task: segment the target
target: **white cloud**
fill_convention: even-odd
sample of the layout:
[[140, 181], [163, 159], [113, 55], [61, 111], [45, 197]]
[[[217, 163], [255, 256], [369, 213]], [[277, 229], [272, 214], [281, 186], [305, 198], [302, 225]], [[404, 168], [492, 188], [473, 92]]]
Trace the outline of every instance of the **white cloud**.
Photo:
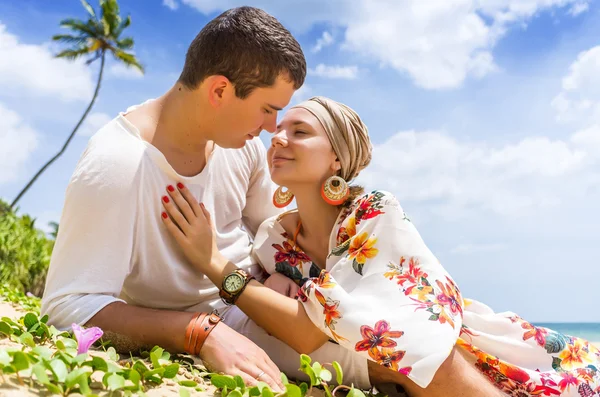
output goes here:
[[573, 16], [577, 16], [589, 10], [589, 3], [585, 1], [581, 1], [581, 2], [576, 3], [570, 8], [569, 13], [569, 14]]
[[508, 247], [504, 244], [498, 243], [491, 243], [487, 244], [460, 244], [449, 251], [454, 254], [465, 254], [482, 253], [497, 252], [505, 249]]
[[332, 34], [326, 31], [322, 33], [322, 35], [317, 41], [315, 45], [312, 50], [315, 53], [320, 52], [323, 48], [331, 45], [334, 43], [334, 39]]
[[93, 135], [101, 128], [113, 119], [108, 114], [102, 113], [93, 113], [89, 114], [83, 124], [78, 131], [78, 135], [82, 136], [89, 137]]
[[[427, 203], [432, 210], [459, 217], [465, 214], [486, 211], [502, 215], [525, 213], [533, 208], [554, 207], [567, 197], [583, 194], [593, 179], [588, 177], [593, 173], [592, 164], [600, 158], [600, 151], [596, 152], [575, 142], [549, 139], [545, 137], [524, 139], [516, 143], [495, 146], [482, 142], [462, 142], [445, 133], [436, 131], [415, 132], [407, 131], [395, 134], [385, 142], [374, 146], [372, 163], [360, 176], [360, 181], [370, 187], [385, 186], [404, 200]], [[574, 141], [590, 139], [587, 135], [574, 136]]]
[[35, 45], [21, 43], [18, 37], [6, 31], [6, 27], [0, 23], [0, 90], [7, 96], [18, 96], [51, 97], [66, 101], [77, 100], [90, 100], [95, 85], [90, 68], [80, 61], [74, 62], [55, 58], [50, 49], [50, 45]]
[[144, 74], [136, 68], [132, 67], [129, 67], [122, 63], [113, 63], [108, 69], [108, 74], [113, 77], [125, 79], [142, 79], [144, 76]]
[[[324, 22], [346, 29], [342, 47], [363, 56], [364, 61], [392, 68], [403, 74], [408, 74], [418, 86], [428, 89], [447, 89], [459, 87], [470, 76], [480, 78], [497, 69], [491, 51], [512, 26], [522, 26], [538, 13], [563, 7], [572, 15], [583, 12], [591, 0], [455, 0], [451, 1], [395, 0], [383, 0], [375, 2], [367, 0], [311, 0], [273, 3], [267, 0], [257, 0], [254, 5], [268, 10], [285, 24], [298, 30], [306, 30], [315, 24]], [[182, 0], [188, 4], [206, 14], [244, 4], [242, 0]]]
[[175, 10], [178, 9], [179, 5], [175, 0], [163, 0], [163, 5], [171, 9], [171, 10]]
[[352, 80], [357, 78], [358, 74], [358, 66], [346, 66], [332, 65], [318, 64], [315, 69], [308, 69], [308, 74], [324, 78], [337, 79], [345, 79]]
[[24, 121], [19, 114], [0, 103], [0, 184], [10, 182], [17, 179], [25, 164], [38, 145], [38, 135], [35, 130]]
[[557, 112], [557, 117], [559, 121], [568, 122], [575, 122], [581, 125], [589, 123], [600, 122], [600, 46], [596, 46], [586, 51], [581, 52], [575, 61], [570, 65], [568, 73], [562, 80], [562, 91], [552, 100], [552, 105]]

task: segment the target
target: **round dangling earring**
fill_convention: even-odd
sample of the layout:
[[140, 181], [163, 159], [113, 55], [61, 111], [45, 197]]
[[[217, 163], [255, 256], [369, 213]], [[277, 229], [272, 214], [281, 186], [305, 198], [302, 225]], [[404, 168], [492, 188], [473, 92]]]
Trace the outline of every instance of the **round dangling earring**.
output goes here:
[[292, 201], [294, 197], [293, 193], [289, 190], [283, 191], [282, 187], [281, 186], [276, 189], [276, 190], [273, 196], [273, 203], [275, 207], [279, 208], [283, 208], [290, 204]]
[[321, 191], [322, 198], [329, 204], [335, 206], [343, 204], [349, 196], [349, 189], [348, 185], [344, 179], [338, 176], [331, 176], [323, 183]]

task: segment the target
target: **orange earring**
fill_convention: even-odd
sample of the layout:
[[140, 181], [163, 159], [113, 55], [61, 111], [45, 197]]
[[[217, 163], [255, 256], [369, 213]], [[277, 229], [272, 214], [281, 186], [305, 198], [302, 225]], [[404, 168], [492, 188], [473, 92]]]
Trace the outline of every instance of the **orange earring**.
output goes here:
[[292, 201], [294, 197], [293, 193], [289, 190], [283, 191], [282, 187], [278, 187], [275, 192], [273, 196], [273, 203], [275, 207], [279, 208], [283, 208], [289, 205]]
[[338, 176], [331, 176], [323, 183], [321, 191], [321, 195], [324, 200], [329, 204], [335, 206], [343, 204], [349, 196], [349, 189], [348, 185], [344, 179]]

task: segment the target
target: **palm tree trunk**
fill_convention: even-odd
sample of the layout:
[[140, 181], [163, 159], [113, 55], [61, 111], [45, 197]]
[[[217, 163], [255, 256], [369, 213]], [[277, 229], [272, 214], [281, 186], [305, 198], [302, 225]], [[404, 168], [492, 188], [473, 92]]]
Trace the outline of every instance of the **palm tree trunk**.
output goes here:
[[101, 59], [101, 64], [96, 87], [93, 97], [87, 108], [67, 139], [60, 151], [45, 164], [34, 176], [20, 192], [10, 205], [12, 210], [16, 204], [20, 199], [28, 190], [37, 179], [56, 159], [62, 155], [77, 131], [92, 108], [98, 95], [101, 84], [105, 62], [105, 52], [103, 49]]

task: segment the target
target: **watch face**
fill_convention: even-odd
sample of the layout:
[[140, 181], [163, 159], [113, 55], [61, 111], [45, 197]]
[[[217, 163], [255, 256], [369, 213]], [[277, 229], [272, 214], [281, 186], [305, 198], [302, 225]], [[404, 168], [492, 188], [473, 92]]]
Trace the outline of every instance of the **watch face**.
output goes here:
[[225, 279], [224, 286], [225, 291], [232, 293], [236, 292], [243, 287], [244, 280], [242, 276], [235, 273], [233, 274], [231, 274]]

